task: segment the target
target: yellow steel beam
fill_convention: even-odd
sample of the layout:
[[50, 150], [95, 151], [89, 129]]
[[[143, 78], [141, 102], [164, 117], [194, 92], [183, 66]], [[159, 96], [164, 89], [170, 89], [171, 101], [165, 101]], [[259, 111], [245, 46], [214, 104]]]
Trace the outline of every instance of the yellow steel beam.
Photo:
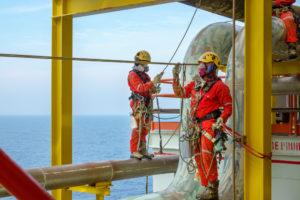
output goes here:
[[[66, 60], [52, 60], [52, 131], [52, 165], [60, 165], [72, 163], [72, 61]], [[52, 56], [72, 57], [72, 16], [56, 17], [52, 19]], [[56, 200], [72, 200], [72, 192], [67, 190], [54, 190], [53, 194]], [[64, 8], [64, 0], [53, 0], [53, 15], [61, 13]]]
[[294, 61], [278, 62], [273, 62], [273, 72], [272, 70], [273, 75], [279, 75], [296, 74], [300, 74], [300, 60], [292, 60]]
[[65, 5], [61, 12], [58, 12], [54, 13], [53, 17], [64, 16], [68, 15], [77, 16], [87, 15], [99, 13], [104, 12], [109, 12], [119, 10], [134, 8], [145, 6], [160, 4], [173, 2], [184, 1], [182, 0], [62, 0]]
[[[271, 152], [271, 90], [272, 68], [272, 54], [271, 41], [272, 37], [271, 32], [271, 8], [272, 10], [271, 0], [245, 0], [245, 85], [245, 97], [244, 114], [245, 134], [247, 137], [247, 143], [261, 153], [266, 153]], [[258, 158], [246, 152], [245, 154], [244, 191], [244, 200], [271, 200], [271, 162], [270, 160]]]
[[95, 194], [96, 196], [96, 200], [104, 200], [104, 197], [110, 195], [110, 188], [112, 184], [110, 183], [112, 182], [103, 182], [99, 183], [96, 183], [95, 186], [86, 185], [73, 187], [70, 187], [69, 190], [76, 192], [87, 193], [91, 194]]

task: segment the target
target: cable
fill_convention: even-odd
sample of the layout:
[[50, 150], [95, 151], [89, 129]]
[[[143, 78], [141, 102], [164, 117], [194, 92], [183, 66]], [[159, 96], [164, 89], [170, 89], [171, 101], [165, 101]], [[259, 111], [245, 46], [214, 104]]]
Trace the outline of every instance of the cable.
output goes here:
[[[172, 63], [171, 62], [175, 56], [178, 50], [187, 34], [188, 30], [189, 30], [192, 23], [197, 12], [198, 8], [196, 8], [188, 25], [188, 27], [187, 27], [185, 32], [176, 49], [173, 54], [168, 63]], [[162, 72], [163, 72], [167, 69], [170, 64], [167, 64], [165, 68], [164, 68]]]
[[170, 141], [175, 134], [178, 129], [180, 125], [180, 123], [176, 128], [168, 139], [166, 143], [163, 145], [163, 150], [166, 146]]
[[[93, 58], [75, 57], [71, 57], [53, 56], [36, 55], [22, 54], [8, 54], [0, 53], [0, 57], [13, 58], [21, 58], [34, 59], [53, 60], [68, 60], [73, 61], [92, 62], [102, 62], [121, 63], [130, 63], [134, 64], [135, 63], [140, 63], [137, 61], [126, 60], [110, 59]], [[149, 62], [149, 64], [158, 65], [175, 65], [179, 63], [173, 63], [167, 62], [169, 63], [163, 62]], [[198, 65], [199, 64], [193, 63], [186, 63], [184, 64], [194, 66]]]
[[[171, 63], [176, 54], [182, 43], [187, 34], [188, 30], [189, 30], [194, 19], [198, 9], [197, 7], [194, 12], [186, 29], [183, 36], [182, 37], [174, 52], [169, 61], [166, 65], [166, 67], [161, 71], [163, 72], [167, 69], [170, 64], [171, 66]], [[162, 145], [161, 128], [160, 126], [159, 105], [158, 97], [156, 97], [156, 100], [158, 112], [158, 117], [159, 129], [160, 145], [160, 152], [161, 154], [163, 149]], [[159, 84], [156, 86], [158, 87], [161, 85]], [[187, 63], [183, 64], [185, 66], [186, 64]], [[198, 64], [194, 64], [192, 65], [196, 65]], [[171, 137], [174, 135], [173, 133]], [[170, 140], [171, 139], [167, 140], [170, 141]]]
[[[186, 163], [187, 167], [187, 171], [190, 173], [196, 172], [195, 171], [196, 167], [195, 166], [193, 162], [193, 161], [192, 157], [188, 157], [189, 161], [186, 161], [182, 154], [181, 148], [181, 144], [180, 143], [184, 142], [181, 138], [185, 136], [185, 134], [181, 136], [180, 135], [179, 142], [179, 155], [181, 160], [185, 163]], [[180, 118], [179, 129], [179, 133], [181, 132], [181, 128], [183, 120], [183, 98], [181, 95], [180, 110]], [[184, 86], [186, 78], [186, 67], [187, 66], [183, 65], [182, 84], [182, 86]]]
[[146, 189], [145, 187], [145, 193], [148, 194], [149, 192], [148, 193], [149, 183], [149, 176], [146, 176], [146, 187], [145, 185]]
[[163, 152], [162, 142], [161, 127], [160, 117], [160, 113], [159, 109], [160, 111], [158, 97], [156, 97], [156, 102], [158, 111], [157, 115], [158, 113], [158, 121], [159, 135], [160, 140], [159, 145], [160, 148], [159, 153], [162, 154]]
[[[239, 137], [235, 140], [232, 141], [239, 143], [248, 153], [249, 153], [259, 158], [266, 159], [272, 160], [271, 159], [272, 157], [272, 153], [261, 153], [254, 149], [254, 148], [247, 144], [243, 141], [242, 140], [242, 135], [240, 133], [236, 132], [234, 134]], [[223, 126], [224, 130], [229, 136], [233, 137], [233, 130], [226, 125], [224, 123]]]
[[[235, 89], [235, 63], [236, 51], [235, 44], [236, 24], [236, 0], [233, 0], [232, 3], [232, 30], [233, 28], [232, 37], [232, 108], [233, 112], [232, 115], [233, 121], [232, 125], [233, 133], [233, 141], [237, 140], [236, 139], [235, 130], [235, 118], [236, 120], [235, 111], [235, 96], [236, 98]], [[232, 151], [233, 155], [232, 164], [233, 168], [233, 200], [236, 200], [236, 173], [235, 162], [236, 158], [235, 154], [236, 150], [236, 144], [237, 143], [233, 142], [233, 147]]]

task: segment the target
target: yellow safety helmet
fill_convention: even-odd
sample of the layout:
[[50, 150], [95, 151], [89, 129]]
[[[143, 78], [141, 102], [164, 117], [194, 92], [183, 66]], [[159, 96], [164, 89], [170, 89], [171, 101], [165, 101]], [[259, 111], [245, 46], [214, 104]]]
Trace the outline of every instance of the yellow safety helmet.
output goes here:
[[135, 56], [135, 61], [145, 61], [146, 63], [151, 62], [151, 57], [149, 53], [150, 52], [144, 51], [146, 50], [142, 50], [138, 52], [137, 53]]
[[226, 66], [225, 66], [221, 64], [221, 60], [219, 56], [216, 53], [212, 52], [207, 52], [203, 53], [200, 57], [198, 61], [198, 63], [202, 62], [204, 63], [208, 63], [212, 62], [216, 65], [218, 69], [224, 72], [226, 72]]

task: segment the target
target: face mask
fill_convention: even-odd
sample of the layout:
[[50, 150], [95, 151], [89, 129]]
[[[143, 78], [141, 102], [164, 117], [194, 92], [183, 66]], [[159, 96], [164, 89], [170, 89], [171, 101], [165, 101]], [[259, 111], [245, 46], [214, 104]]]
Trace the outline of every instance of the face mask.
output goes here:
[[144, 65], [144, 72], [148, 72], [149, 70], [149, 66], [148, 65]]
[[135, 65], [134, 68], [135, 69], [141, 72], [144, 72], [145, 70], [145, 69], [144, 65], [138, 64], [139, 65]]
[[204, 63], [200, 63], [199, 66], [199, 73], [200, 77], [204, 77], [206, 74], [206, 65]]
[[201, 63], [199, 65], [199, 74], [202, 78], [203, 77], [208, 74], [215, 70], [216, 68], [215, 64], [213, 63], [209, 64]]

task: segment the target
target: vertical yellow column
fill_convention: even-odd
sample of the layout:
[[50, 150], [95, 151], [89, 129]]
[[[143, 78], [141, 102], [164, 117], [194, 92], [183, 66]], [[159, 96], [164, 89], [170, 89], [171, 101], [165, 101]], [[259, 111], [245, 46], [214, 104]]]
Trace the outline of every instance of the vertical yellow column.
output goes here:
[[[245, 134], [247, 137], [248, 144], [260, 152], [265, 153], [271, 152], [271, 89], [272, 67], [272, 46], [271, 41], [272, 37], [271, 30], [272, 29], [271, 16], [272, 9], [271, 0], [245, 0], [245, 65], [245, 108], [245, 116], [244, 120], [245, 126]], [[271, 161], [266, 159], [257, 158], [246, 152], [245, 155], [244, 190], [244, 200], [271, 200]]]
[[[60, 165], [72, 163], [72, 61], [68, 60], [52, 60], [52, 165]], [[64, 5], [63, 0], [53, 0], [52, 36], [52, 56], [72, 57], [72, 16], [60, 17], [56, 17], [63, 15]], [[53, 194], [56, 200], [72, 200], [72, 192], [67, 190], [54, 190]]]

